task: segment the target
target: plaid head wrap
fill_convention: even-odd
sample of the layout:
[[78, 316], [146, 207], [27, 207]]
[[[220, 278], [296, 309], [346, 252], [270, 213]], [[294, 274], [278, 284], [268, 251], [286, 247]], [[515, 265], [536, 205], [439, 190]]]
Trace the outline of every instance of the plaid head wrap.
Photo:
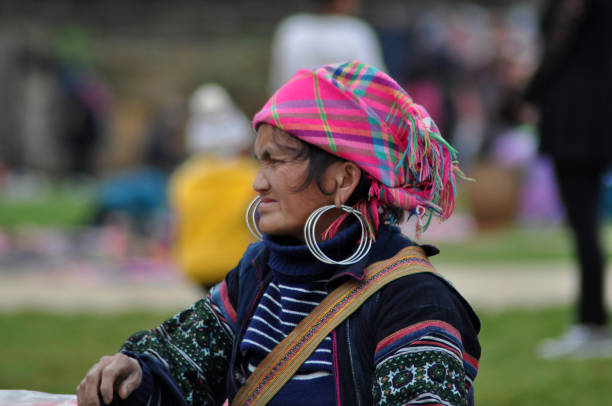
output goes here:
[[[417, 233], [426, 229], [434, 213], [445, 220], [453, 213], [455, 196], [454, 175], [458, 168], [455, 161], [456, 152], [442, 137], [436, 125], [423, 107], [413, 102], [410, 96], [389, 76], [373, 67], [356, 61], [321, 66], [312, 70], [300, 70], [270, 98], [263, 108], [253, 117], [254, 128], [263, 123], [268, 123], [328, 152], [357, 164], [371, 181], [368, 200], [357, 205], [373, 228], [377, 230], [379, 223], [379, 207], [386, 206], [402, 209], [418, 216]], [[399, 222], [402, 218], [390, 218], [391, 223]]]

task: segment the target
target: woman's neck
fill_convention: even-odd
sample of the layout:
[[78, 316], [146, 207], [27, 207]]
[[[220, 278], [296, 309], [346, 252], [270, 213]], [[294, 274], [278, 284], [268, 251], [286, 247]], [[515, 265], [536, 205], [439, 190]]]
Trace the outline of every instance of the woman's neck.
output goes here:
[[[292, 237], [264, 235], [264, 242], [270, 253], [268, 260], [268, 264], [273, 271], [278, 275], [307, 277], [312, 276], [319, 276], [333, 272], [337, 267], [334, 265], [329, 265], [319, 261], [312, 254], [304, 243]], [[361, 229], [358, 222], [349, 225], [343, 230], [337, 233], [337, 235], [330, 239], [319, 243], [319, 247], [330, 257], [336, 259], [343, 259], [356, 249], [357, 242], [361, 234]]]

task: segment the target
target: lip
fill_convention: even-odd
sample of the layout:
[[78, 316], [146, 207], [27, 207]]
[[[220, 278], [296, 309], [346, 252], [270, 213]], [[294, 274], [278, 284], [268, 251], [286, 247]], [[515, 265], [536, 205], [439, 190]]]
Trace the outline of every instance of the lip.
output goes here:
[[269, 210], [277, 204], [278, 204], [278, 201], [270, 198], [262, 198], [260, 203], [257, 209], [264, 212]]

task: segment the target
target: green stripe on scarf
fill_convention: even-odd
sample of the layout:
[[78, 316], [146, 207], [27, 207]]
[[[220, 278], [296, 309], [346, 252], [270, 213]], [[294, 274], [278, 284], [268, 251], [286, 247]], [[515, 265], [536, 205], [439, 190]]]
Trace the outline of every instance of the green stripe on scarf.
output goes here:
[[276, 93], [275, 95], [274, 93], [273, 98], [271, 105], [271, 112], [274, 120], [276, 124], [276, 127], [282, 130], [283, 129], [282, 124], [281, 124], [276, 105]]
[[322, 104], [322, 100], [320, 96], [319, 85], [319, 80], [317, 76], [313, 75], [314, 80], [314, 84], [315, 96], [321, 119], [323, 123], [325, 132], [328, 138], [329, 145], [331, 151], [335, 153], [337, 151], [335, 141], [334, 143], [333, 135], [330, 129], [328, 124], [326, 115]]

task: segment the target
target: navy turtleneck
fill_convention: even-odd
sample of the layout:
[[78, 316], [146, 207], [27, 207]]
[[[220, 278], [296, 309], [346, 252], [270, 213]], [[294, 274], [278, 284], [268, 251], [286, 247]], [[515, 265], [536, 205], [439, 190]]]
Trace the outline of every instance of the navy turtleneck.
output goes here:
[[[308, 279], [311, 278], [317, 278], [322, 275], [332, 275], [337, 270], [338, 266], [326, 264], [316, 259], [309, 250], [306, 245], [296, 240], [290, 240], [280, 237], [271, 237], [264, 234], [264, 243], [269, 251], [268, 264], [271, 270], [280, 278], [290, 278], [295, 277]], [[329, 240], [321, 242], [318, 245], [328, 257], [339, 260], [347, 257], [352, 254], [357, 247], [357, 243], [358, 239], [361, 235], [361, 228], [359, 223], [355, 222]], [[291, 242], [299, 243], [301, 245], [292, 245]]]
[[[251, 320], [240, 347], [246, 358], [251, 372], [279, 342], [287, 336], [303, 318], [307, 316], [325, 297], [329, 293], [328, 282], [331, 277], [340, 271], [340, 266], [326, 264], [318, 260], [311, 254], [306, 245], [290, 245], [299, 242], [278, 237], [264, 236], [264, 243], [269, 251], [268, 264], [273, 276]], [[332, 337], [328, 336], [302, 365], [293, 377], [276, 395], [269, 404], [274, 405], [296, 404], [296, 400], [302, 399], [305, 405], [326, 405], [335, 403], [335, 392], [333, 370]], [[333, 239], [319, 243], [320, 248], [330, 257], [336, 259], [347, 258], [357, 247], [357, 242], [361, 235], [361, 226], [356, 222], [337, 234]]]

